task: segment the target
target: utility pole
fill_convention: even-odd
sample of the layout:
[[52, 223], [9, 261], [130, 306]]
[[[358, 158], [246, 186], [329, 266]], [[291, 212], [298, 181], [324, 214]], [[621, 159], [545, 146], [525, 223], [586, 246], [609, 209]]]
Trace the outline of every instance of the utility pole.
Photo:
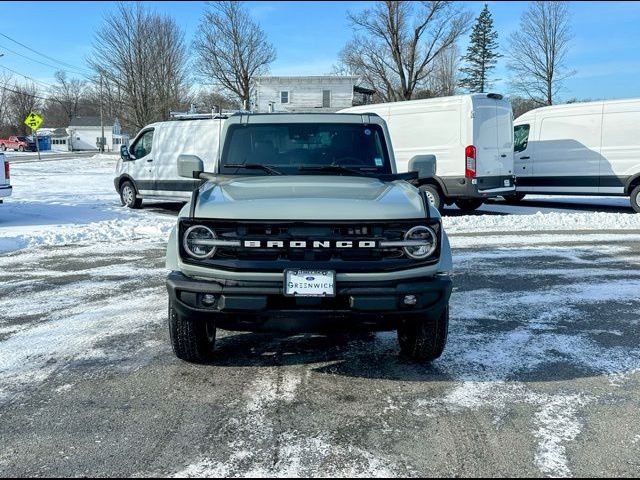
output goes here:
[[104, 145], [105, 141], [104, 134], [103, 109], [103, 79], [101, 71], [100, 74], [100, 119], [101, 129], [100, 148], [100, 152], [103, 153], [104, 151]]

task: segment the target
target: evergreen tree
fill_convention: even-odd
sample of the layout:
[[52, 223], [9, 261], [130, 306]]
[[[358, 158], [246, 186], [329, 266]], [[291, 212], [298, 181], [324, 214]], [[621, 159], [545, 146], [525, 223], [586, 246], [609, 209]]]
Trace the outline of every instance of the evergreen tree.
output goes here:
[[490, 87], [489, 72], [494, 69], [498, 58], [503, 56], [495, 51], [498, 49], [497, 39], [498, 35], [493, 26], [493, 18], [486, 3], [473, 28], [467, 53], [462, 59], [466, 63], [465, 67], [460, 69], [463, 75], [460, 81], [460, 86], [468, 90], [473, 93], [482, 93]]

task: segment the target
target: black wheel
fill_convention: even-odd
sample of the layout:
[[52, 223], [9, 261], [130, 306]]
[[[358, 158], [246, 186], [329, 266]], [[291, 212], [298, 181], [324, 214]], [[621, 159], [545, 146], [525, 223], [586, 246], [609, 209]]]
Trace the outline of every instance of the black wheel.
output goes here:
[[215, 321], [192, 320], [182, 317], [175, 309], [171, 301], [169, 303], [168, 316], [170, 336], [171, 342], [175, 355], [179, 358], [188, 362], [201, 363], [208, 361], [212, 358], [215, 344], [216, 334]]
[[0, 145], [0, 150], [4, 152], [5, 150], [6, 152], [6, 146], [7, 145], [4, 144]]
[[140, 208], [142, 204], [142, 199], [137, 198], [137, 193], [133, 183], [129, 181], [126, 181], [121, 184], [120, 191], [121, 202], [123, 206], [134, 209]]
[[630, 196], [630, 201], [632, 206], [635, 211], [635, 212], [640, 213], [640, 185], [639, 185], [632, 189]]
[[514, 194], [506, 196], [503, 197], [506, 203], [509, 204], [517, 204], [523, 200], [525, 198], [526, 194], [522, 193], [514, 193]]
[[437, 187], [430, 185], [423, 185], [418, 188], [425, 193], [431, 204], [440, 211], [442, 210], [443, 206], [442, 195]]
[[19, 152], [24, 152], [24, 148], [23, 146], [19, 146], [18, 149]]
[[449, 310], [447, 306], [438, 317], [422, 317], [415, 315], [408, 316], [400, 321], [398, 327], [398, 338], [402, 354], [413, 360], [421, 362], [430, 362], [440, 357], [444, 350], [446, 343], [448, 331], [449, 317]]
[[474, 211], [478, 208], [483, 204], [483, 199], [460, 199], [455, 201], [456, 206], [461, 210], [465, 212], [469, 212]]

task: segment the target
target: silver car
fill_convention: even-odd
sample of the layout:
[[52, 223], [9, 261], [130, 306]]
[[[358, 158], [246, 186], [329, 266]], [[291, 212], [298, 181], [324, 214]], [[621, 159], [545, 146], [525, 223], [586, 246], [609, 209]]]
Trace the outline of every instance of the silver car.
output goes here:
[[[169, 239], [167, 254], [170, 334], [174, 352], [181, 359], [197, 362], [207, 361], [213, 354], [217, 328], [246, 331], [322, 332], [338, 329], [397, 330], [401, 352], [414, 360], [429, 361], [441, 356], [447, 337], [452, 262], [449, 244], [438, 212], [415, 186], [419, 175], [415, 172], [397, 174], [388, 131], [380, 116], [363, 114], [239, 114], [226, 120], [221, 137], [223, 146], [214, 172], [203, 172], [203, 163], [198, 157], [182, 155], [177, 162], [181, 176], [203, 180], [201, 186], [193, 192], [190, 202], [183, 208]], [[429, 157], [417, 157], [411, 164], [418, 171], [435, 171]]]

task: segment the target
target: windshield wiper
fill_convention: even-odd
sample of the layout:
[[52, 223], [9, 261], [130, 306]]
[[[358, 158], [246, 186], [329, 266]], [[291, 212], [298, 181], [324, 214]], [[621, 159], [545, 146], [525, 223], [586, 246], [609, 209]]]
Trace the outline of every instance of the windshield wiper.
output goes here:
[[337, 165], [320, 165], [316, 166], [302, 166], [297, 169], [300, 171], [313, 171], [326, 172], [343, 173], [351, 175], [362, 176], [370, 176], [375, 175], [374, 172], [365, 172]]
[[243, 163], [245, 164], [224, 164], [223, 167], [225, 168], [248, 169], [258, 170], [262, 170], [272, 175], [282, 175], [282, 173], [274, 168], [267, 165], [258, 164], [254, 163], [248, 163], [250, 164]]

